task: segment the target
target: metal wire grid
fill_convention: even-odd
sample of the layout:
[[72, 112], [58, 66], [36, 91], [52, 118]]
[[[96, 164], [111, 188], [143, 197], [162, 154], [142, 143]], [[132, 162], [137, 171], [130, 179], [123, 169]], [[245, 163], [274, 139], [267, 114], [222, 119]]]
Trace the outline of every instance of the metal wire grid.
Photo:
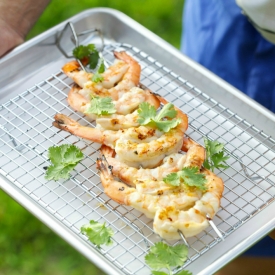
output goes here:
[[[104, 222], [114, 230], [113, 245], [103, 247], [97, 250], [126, 274], [149, 274], [149, 270], [144, 261], [144, 256], [148, 251], [148, 247], [161, 239], [152, 231], [152, 222], [142, 214], [132, 208], [119, 205], [108, 198], [104, 193], [95, 166], [99, 145], [75, 137], [66, 132], [59, 131], [51, 126], [54, 114], [60, 112], [80, 121], [81, 124], [88, 125], [88, 121], [80, 115], [72, 111], [66, 102], [67, 94], [73, 82], [62, 73], [58, 72], [50, 77], [4, 104], [0, 108], [0, 140], [0, 173], [28, 195], [33, 200], [44, 207], [52, 215], [62, 222], [80, 237], [88, 241], [80, 232], [80, 227], [93, 219], [100, 222]], [[274, 140], [220, 104], [203, 93], [140, 50], [130, 45], [123, 44], [106, 46], [103, 53], [105, 59], [112, 63], [114, 59], [112, 51], [121, 49], [126, 50], [138, 60], [142, 67], [141, 82], [153, 91], [160, 94], [188, 114], [190, 127], [186, 133], [202, 145], [204, 136], [224, 143], [228, 153], [231, 157], [228, 163], [231, 169], [215, 172], [224, 179], [225, 187], [220, 210], [213, 220], [225, 237], [237, 229], [274, 200], [275, 192], [273, 170], [274, 172]], [[73, 143], [82, 150], [86, 157], [76, 168], [70, 180], [56, 182], [44, 180], [45, 168], [49, 165], [47, 154], [48, 148], [53, 145], [58, 145], [65, 143]], [[210, 227], [195, 237], [188, 238], [189, 247], [189, 256], [184, 268], [220, 241], [213, 229]]]

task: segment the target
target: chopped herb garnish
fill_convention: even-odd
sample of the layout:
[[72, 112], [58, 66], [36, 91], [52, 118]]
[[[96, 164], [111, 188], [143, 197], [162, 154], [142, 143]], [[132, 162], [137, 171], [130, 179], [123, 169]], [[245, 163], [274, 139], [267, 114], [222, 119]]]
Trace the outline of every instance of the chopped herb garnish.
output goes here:
[[85, 113], [89, 114], [90, 113], [98, 115], [109, 115], [115, 113], [116, 111], [114, 103], [112, 102], [112, 98], [108, 97], [93, 97], [91, 101], [90, 106], [86, 109]]
[[92, 79], [92, 81], [96, 83], [100, 82], [104, 80], [103, 76], [101, 74], [105, 71], [104, 60], [102, 59], [100, 59], [100, 64], [97, 71], [93, 76]]
[[183, 183], [191, 187], [193, 186], [198, 188], [204, 191], [207, 189], [205, 185], [207, 181], [204, 174], [199, 173], [199, 171], [198, 167], [184, 167], [183, 169], [177, 172], [171, 173], [166, 176], [163, 180], [164, 182], [173, 186], [179, 186]]

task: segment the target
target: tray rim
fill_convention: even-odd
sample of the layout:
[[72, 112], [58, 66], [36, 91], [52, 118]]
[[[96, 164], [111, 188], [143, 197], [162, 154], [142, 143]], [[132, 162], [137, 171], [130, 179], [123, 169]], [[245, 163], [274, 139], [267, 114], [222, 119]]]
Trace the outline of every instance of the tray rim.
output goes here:
[[[202, 73], [218, 84], [225, 87], [228, 91], [265, 116], [269, 119], [275, 122], [275, 118], [274, 114], [243, 94], [227, 83], [187, 57], [182, 55], [178, 50], [166, 42], [120, 11], [108, 8], [94, 8], [82, 12], [74, 16], [34, 38], [17, 47], [2, 59], [0, 59], [0, 65], [4, 62], [35, 45], [56, 32], [62, 28], [66, 22], [79, 20], [84, 17], [99, 12], [105, 12], [113, 15], [123, 21], [129, 21], [140, 30], [145, 31], [145, 35], [153, 35], [156, 40], [160, 42], [163, 49], [168, 51], [181, 61], [185, 62], [196, 70]], [[91, 247], [85, 245], [81, 239], [81, 243], [76, 235], [66, 231], [65, 227], [57, 221], [54, 217], [50, 218], [46, 213], [42, 206], [36, 205], [36, 203], [28, 200], [27, 196], [19, 190], [7, 179], [0, 175], [0, 187], [29, 211], [59, 235], [61, 231], [65, 230], [66, 236], [61, 236], [76, 249], [90, 260], [96, 264], [108, 274], [124, 274], [108, 261], [109, 267], [106, 263], [106, 259], [99, 253], [95, 250], [91, 252]], [[192, 262], [188, 267], [196, 274], [203, 274], [207, 275], [216, 271], [228, 262], [246, 250], [246, 248], [252, 245], [263, 236], [269, 233], [275, 226], [275, 217], [266, 219], [261, 217], [261, 228], [250, 234], [248, 238], [239, 242], [237, 246], [221, 256], [212, 259], [212, 262], [206, 267], [204, 262], [200, 264], [204, 267], [199, 269], [194, 266], [199, 265], [203, 260], [201, 256], [196, 260], [195, 265]], [[261, 216], [269, 217], [264, 213], [268, 212], [272, 203], [258, 214]], [[222, 243], [218, 243], [215, 250], [218, 250]], [[99, 264], [95, 262], [95, 257], [99, 260]], [[227, 240], [230, 241], [230, 235]], [[248, 221], [247, 224], [252, 221]]]

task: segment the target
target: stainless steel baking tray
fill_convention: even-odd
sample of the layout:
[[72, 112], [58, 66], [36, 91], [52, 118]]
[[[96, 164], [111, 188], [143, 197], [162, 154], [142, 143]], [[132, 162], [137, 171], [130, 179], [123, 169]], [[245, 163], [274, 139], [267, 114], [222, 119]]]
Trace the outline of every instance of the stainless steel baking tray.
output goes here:
[[[152, 230], [152, 222], [143, 215], [129, 207], [118, 205], [107, 197], [104, 193], [95, 167], [98, 145], [59, 131], [51, 126], [55, 113], [61, 112], [71, 116], [84, 124], [89, 122], [71, 110], [66, 101], [66, 96], [73, 82], [60, 71], [61, 66], [68, 61], [61, 53], [56, 44], [57, 37], [67, 22], [64, 22], [14, 50], [8, 55], [0, 60], [0, 104], [0, 187], [35, 215], [84, 255], [109, 274], [150, 274], [150, 269], [145, 265], [144, 258], [149, 246], [160, 239]], [[115, 10], [102, 8], [88, 10], [70, 19], [78, 32], [92, 28], [99, 28], [103, 33], [105, 44], [103, 52], [104, 58], [112, 64], [113, 58], [113, 50], [123, 49], [139, 61], [142, 67], [141, 82], [153, 91], [162, 95], [189, 115], [190, 125], [187, 134], [202, 144], [204, 136], [218, 140], [226, 145], [227, 152], [231, 157], [229, 161], [230, 169], [216, 172], [225, 181], [225, 189], [220, 210], [214, 220], [216, 225], [225, 238], [223, 242], [211, 227], [195, 237], [189, 239], [189, 257], [184, 267], [196, 274], [212, 274], [269, 232], [275, 225], [275, 218], [273, 212], [275, 192], [274, 162], [275, 154], [272, 133], [274, 126], [274, 115], [202, 67], [190, 60], [170, 45], [125, 15]], [[67, 181], [54, 182], [44, 180], [44, 167], [48, 165], [47, 150], [49, 146], [63, 143], [72, 143], [81, 148], [86, 157], [77, 167], [71, 179]], [[92, 219], [104, 222], [114, 230], [114, 245], [97, 249], [80, 233], [80, 227]], [[66, 51], [70, 52], [72, 45], [69, 38], [62, 42]], [[94, 36], [86, 36], [84, 42], [97, 41]]]

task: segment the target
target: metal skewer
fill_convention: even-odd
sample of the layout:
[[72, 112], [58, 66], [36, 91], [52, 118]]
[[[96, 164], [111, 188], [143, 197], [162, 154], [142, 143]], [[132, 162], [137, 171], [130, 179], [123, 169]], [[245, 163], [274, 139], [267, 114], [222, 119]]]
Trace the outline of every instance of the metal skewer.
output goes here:
[[[100, 58], [102, 58], [102, 53], [104, 45], [104, 41], [103, 36], [100, 30], [95, 28], [93, 29], [86, 30], [80, 33], [77, 33], [75, 30], [73, 23], [69, 22], [68, 22], [60, 33], [57, 37], [56, 42], [56, 44], [58, 48], [62, 53], [65, 57], [70, 58], [74, 58], [74, 56], [72, 55], [68, 55], [61, 45], [62, 43], [61, 41], [64, 34], [64, 33], [68, 27], [70, 27], [72, 34], [71, 38], [72, 42], [76, 45], [74, 46], [77, 47], [79, 46], [79, 37], [82, 36], [86, 35], [90, 33], [97, 33], [99, 37], [101, 40], [101, 46], [99, 50], [98, 50]], [[80, 65], [83, 71], [84, 70], [86, 73], [87, 71], [81, 60], [77, 59], [76, 59]]]
[[185, 244], [188, 248], [190, 247], [182, 232], [179, 230], [178, 231], [178, 232], [181, 238]]
[[209, 215], [210, 214], [206, 214], [206, 217], [210, 225], [217, 234], [223, 241], [225, 240], [222, 234], [216, 226], [215, 224]]

